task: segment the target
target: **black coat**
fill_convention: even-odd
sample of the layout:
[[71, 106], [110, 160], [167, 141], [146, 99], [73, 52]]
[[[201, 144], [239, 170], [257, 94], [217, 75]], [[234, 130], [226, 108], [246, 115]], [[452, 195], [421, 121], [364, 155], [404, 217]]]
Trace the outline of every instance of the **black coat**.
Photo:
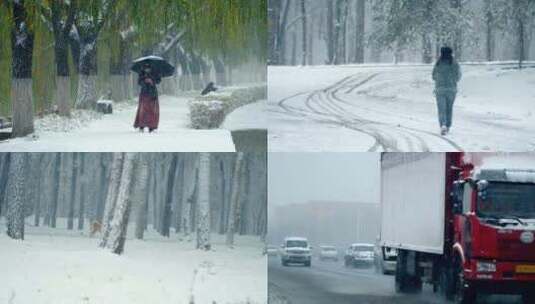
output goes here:
[[[162, 81], [160, 75], [155, 75], [152, 73], [147, 73], [143, 71], [139, 74], [138, 83], [141, 87], [141, 92], [139, 93], [149, 95], [153, 97], [157, 97], [158, 95], [156, 84], [158, 84]], [[145, 79], [149, 78], [153, 80], [153, 84], [145, 83]]]

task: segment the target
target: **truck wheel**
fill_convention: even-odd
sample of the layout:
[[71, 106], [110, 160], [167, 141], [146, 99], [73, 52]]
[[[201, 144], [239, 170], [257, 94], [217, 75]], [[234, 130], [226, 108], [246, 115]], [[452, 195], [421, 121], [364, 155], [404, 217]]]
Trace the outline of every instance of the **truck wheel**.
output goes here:
[[454, 300], [455, 289], [454, 274], [455, 270], [449, 265], [442, 268], [440, 273], [439, 282], [439, 290], [449, 302]]
[[350, 263], [348, 259], [346, 257], [344, 260], [344, 265], [345, 267], [349, 267], [350, 265]]
[[282, 260], [281, 261], [282, 266], [287, 266], [288, 265], [286, 261]]
[[395, 281], [395, 288], [397, 293], [417, 293], [421, 291], [422, 287], [422, 282], [420, 278], [416, 276], [410, 275], [407, 272], [406, 268], [407, 260], [407, 256], [405, 251], [400, 251], [398, 255], [396, 266]]
[[466, 304], [475, 303], [477, 296], [476, 292], [475, 292], [474, 288], [467, 284], [464, 278], [464, 273], [461, 260], [457, 259], [455, 266], [454, 278], [453, 279], [455, 291], [454, 298], [454, 302], [458, 304]]
[[307, 261], [309, 262], [305, 262], [305, 266], [308, 267], [312, 266], [311, 265], [311, 261]]

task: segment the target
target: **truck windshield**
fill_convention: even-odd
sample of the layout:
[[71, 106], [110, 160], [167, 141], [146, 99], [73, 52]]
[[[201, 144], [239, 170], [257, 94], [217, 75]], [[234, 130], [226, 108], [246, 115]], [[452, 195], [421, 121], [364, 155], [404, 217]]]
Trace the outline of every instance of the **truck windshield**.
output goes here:
[[487, 191], [486, 199], [478, 198], [477, 209], [478, 215], [484, 217], [493, 217], [504, 218], [508, 217], [527, 218], [535, 218], [535, 184], [518, 183], [490, 182]]
[[298, 240], [288, 240], [286, 243], [286, 247], [300, 247], [305, 248], [307, 247], [307, 243], [306, 241]]

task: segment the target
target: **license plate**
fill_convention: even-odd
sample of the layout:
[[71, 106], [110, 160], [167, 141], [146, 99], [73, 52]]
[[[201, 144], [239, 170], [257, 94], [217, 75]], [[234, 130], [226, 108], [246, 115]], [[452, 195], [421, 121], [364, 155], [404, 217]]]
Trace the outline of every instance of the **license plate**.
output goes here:
[[517, 273], [535, 273], [535, 265], [517, 265], [515, 270], [516, 270]]

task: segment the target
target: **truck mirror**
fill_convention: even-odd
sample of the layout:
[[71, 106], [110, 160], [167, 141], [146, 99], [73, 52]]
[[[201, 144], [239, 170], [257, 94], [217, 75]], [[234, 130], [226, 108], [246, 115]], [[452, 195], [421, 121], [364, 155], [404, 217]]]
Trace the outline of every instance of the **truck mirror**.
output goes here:
[[464, 185], [464, 182], [460, 181], [455, 181], [453, 184], [453, 188], [451, 194], [452, 208], [452, 212], [455, 214], [461, 214], [462, 212], [462, 201]]
[[488, 181], [484, 180], [481, 180], [477, 182], [478, 196], [479, 197], [483, 200], [485, 200], [487, 199], [487, 195]]
[[477, 187], [479, 191], [483, 191], [487, 189], [489, 184], [487, 180], [481, 180], [477, 182]]

